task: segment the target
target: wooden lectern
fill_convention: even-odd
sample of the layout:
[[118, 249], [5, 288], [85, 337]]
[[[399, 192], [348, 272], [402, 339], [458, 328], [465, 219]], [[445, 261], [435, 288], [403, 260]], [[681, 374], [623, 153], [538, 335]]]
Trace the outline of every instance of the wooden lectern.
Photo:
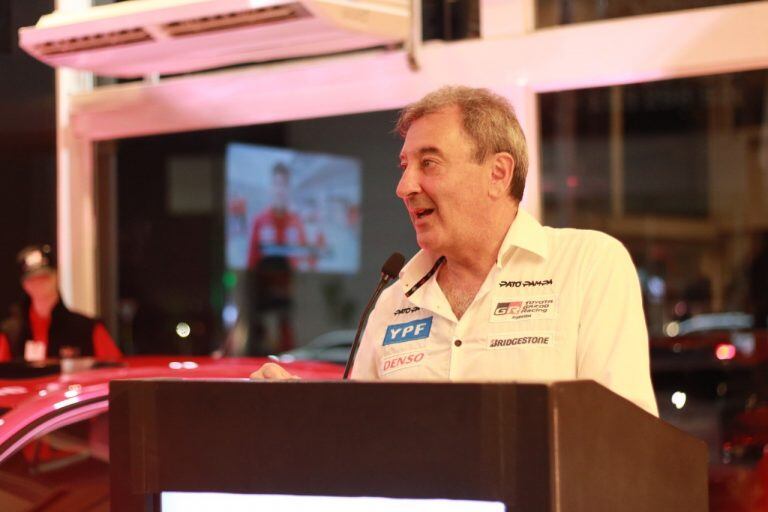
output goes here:
[[452, 383], [267, 382], [221, 381], [131, 380], [111, 382], [110, 395], [111, 511], [158, 512], [162, 491], [461, 499], [502, 501], [510, 512], [589, 512], [602, 511], [703, 512], [707, 510], [707, 453], [705, 444], [654, 417], [592, 381], [544, 384]]

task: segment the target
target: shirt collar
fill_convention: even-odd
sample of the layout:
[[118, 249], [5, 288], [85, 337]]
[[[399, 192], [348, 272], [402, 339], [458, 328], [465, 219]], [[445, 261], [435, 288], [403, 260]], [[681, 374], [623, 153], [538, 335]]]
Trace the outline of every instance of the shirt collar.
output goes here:
[[497, 266], [501, 267], [508, 259], [513, 248], [519, 248], [537, 255], [546, 260], [549, 255], [549, 245], [544, 227], [530, 214], [519, 207], [516, 216], [509, 228], [500, 248], [497, 260]]
[[[549, 246], [544, 227], [532, 216], [525, 210], [518, 208], [516, 216], [506, 234], [499, 251], [496, 264], [500, 268], [508, 259], [511, 252], [514, 248], [519, 248], [535, 254], [546, 260], [549, 255]], [[400, 273], [400, 283], [404, 291], [408, 291], [430, 272], [440, 256], [428, 253], [421, 249], [403, 268]]]
[[410, 259], [400, 272], [399, 281], [405, 293], [413, 287], [423, 278], [427, 275], [434, 266], [440, 257], [439, 255], [433, 255], [421, 249], [414, 257]]

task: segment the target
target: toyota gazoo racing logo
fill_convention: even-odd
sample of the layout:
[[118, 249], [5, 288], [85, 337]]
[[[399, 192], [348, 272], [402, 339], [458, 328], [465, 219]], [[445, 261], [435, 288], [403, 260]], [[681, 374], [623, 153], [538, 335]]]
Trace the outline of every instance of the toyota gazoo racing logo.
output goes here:
[[526, 297], [499, 297], [492, 308], [489, 320], [492, 322], [510, 322], [529, 319], [555, 319], [557, 314], [556, 297], [554, 294], [553, 294]]
[[494, 312], [494, 316], [515, 315], [519, 314], [522, 307], [523, 303], [522, 301], [514, 301], [510, 302], [502, 302], [498, 303]]

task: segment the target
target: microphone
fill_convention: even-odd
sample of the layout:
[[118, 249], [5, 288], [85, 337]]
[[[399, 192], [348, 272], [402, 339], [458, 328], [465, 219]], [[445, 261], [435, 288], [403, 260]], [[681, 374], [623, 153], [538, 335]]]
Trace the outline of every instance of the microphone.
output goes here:
[[364, 310], [359, 323], [343, 376], [343, 380], [348, 380], [352, 370], [357, 352], [360, 344], [362, 333], [368, 317], [379, 296], [388, 282], [396, 278], [404, 265], [405, 259], [402, 254], [395, 251], [386, 261], [382, 267], [380, 280], [372, 296]]

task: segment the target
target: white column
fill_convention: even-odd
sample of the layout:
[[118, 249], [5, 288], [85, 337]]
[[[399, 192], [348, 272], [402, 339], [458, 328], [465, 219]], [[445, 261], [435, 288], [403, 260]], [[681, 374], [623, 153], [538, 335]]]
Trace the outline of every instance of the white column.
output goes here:
[[[89, 314], [97, 314], [97, 261], [95, 249], [96, 235], [96, 220], [94, 208], [93, 161], [91, 141], [74, 133], [71, 125], [70, 98], [72, 94], [91, 91], [94, 83], [93, 74], [65, 69], [56, 69], [57, 151], [57, 215], [58, 263], [61, 292], [65, 303], [76, 310]], [[60, 11], [72, 11], [90, 8], [91, 0], [56, 0], [56, 9]]]
[[[540, 221], [543, 214], [541, 210], [540, 167], [539, 118], [536, 91], [529, 85], [526, 72], [518, 73], [515, 85], [497, 89], [499, 93], [510, 99], [525, 134], [528, 148], [529, 163], [524, 196], [522, 206]], [[535, 0], [480, 0], [481, 36], [484, 39], [499, 39], [530, 34], [535, 30]], [[519, 69], [525, 69], [524, 65]]]

